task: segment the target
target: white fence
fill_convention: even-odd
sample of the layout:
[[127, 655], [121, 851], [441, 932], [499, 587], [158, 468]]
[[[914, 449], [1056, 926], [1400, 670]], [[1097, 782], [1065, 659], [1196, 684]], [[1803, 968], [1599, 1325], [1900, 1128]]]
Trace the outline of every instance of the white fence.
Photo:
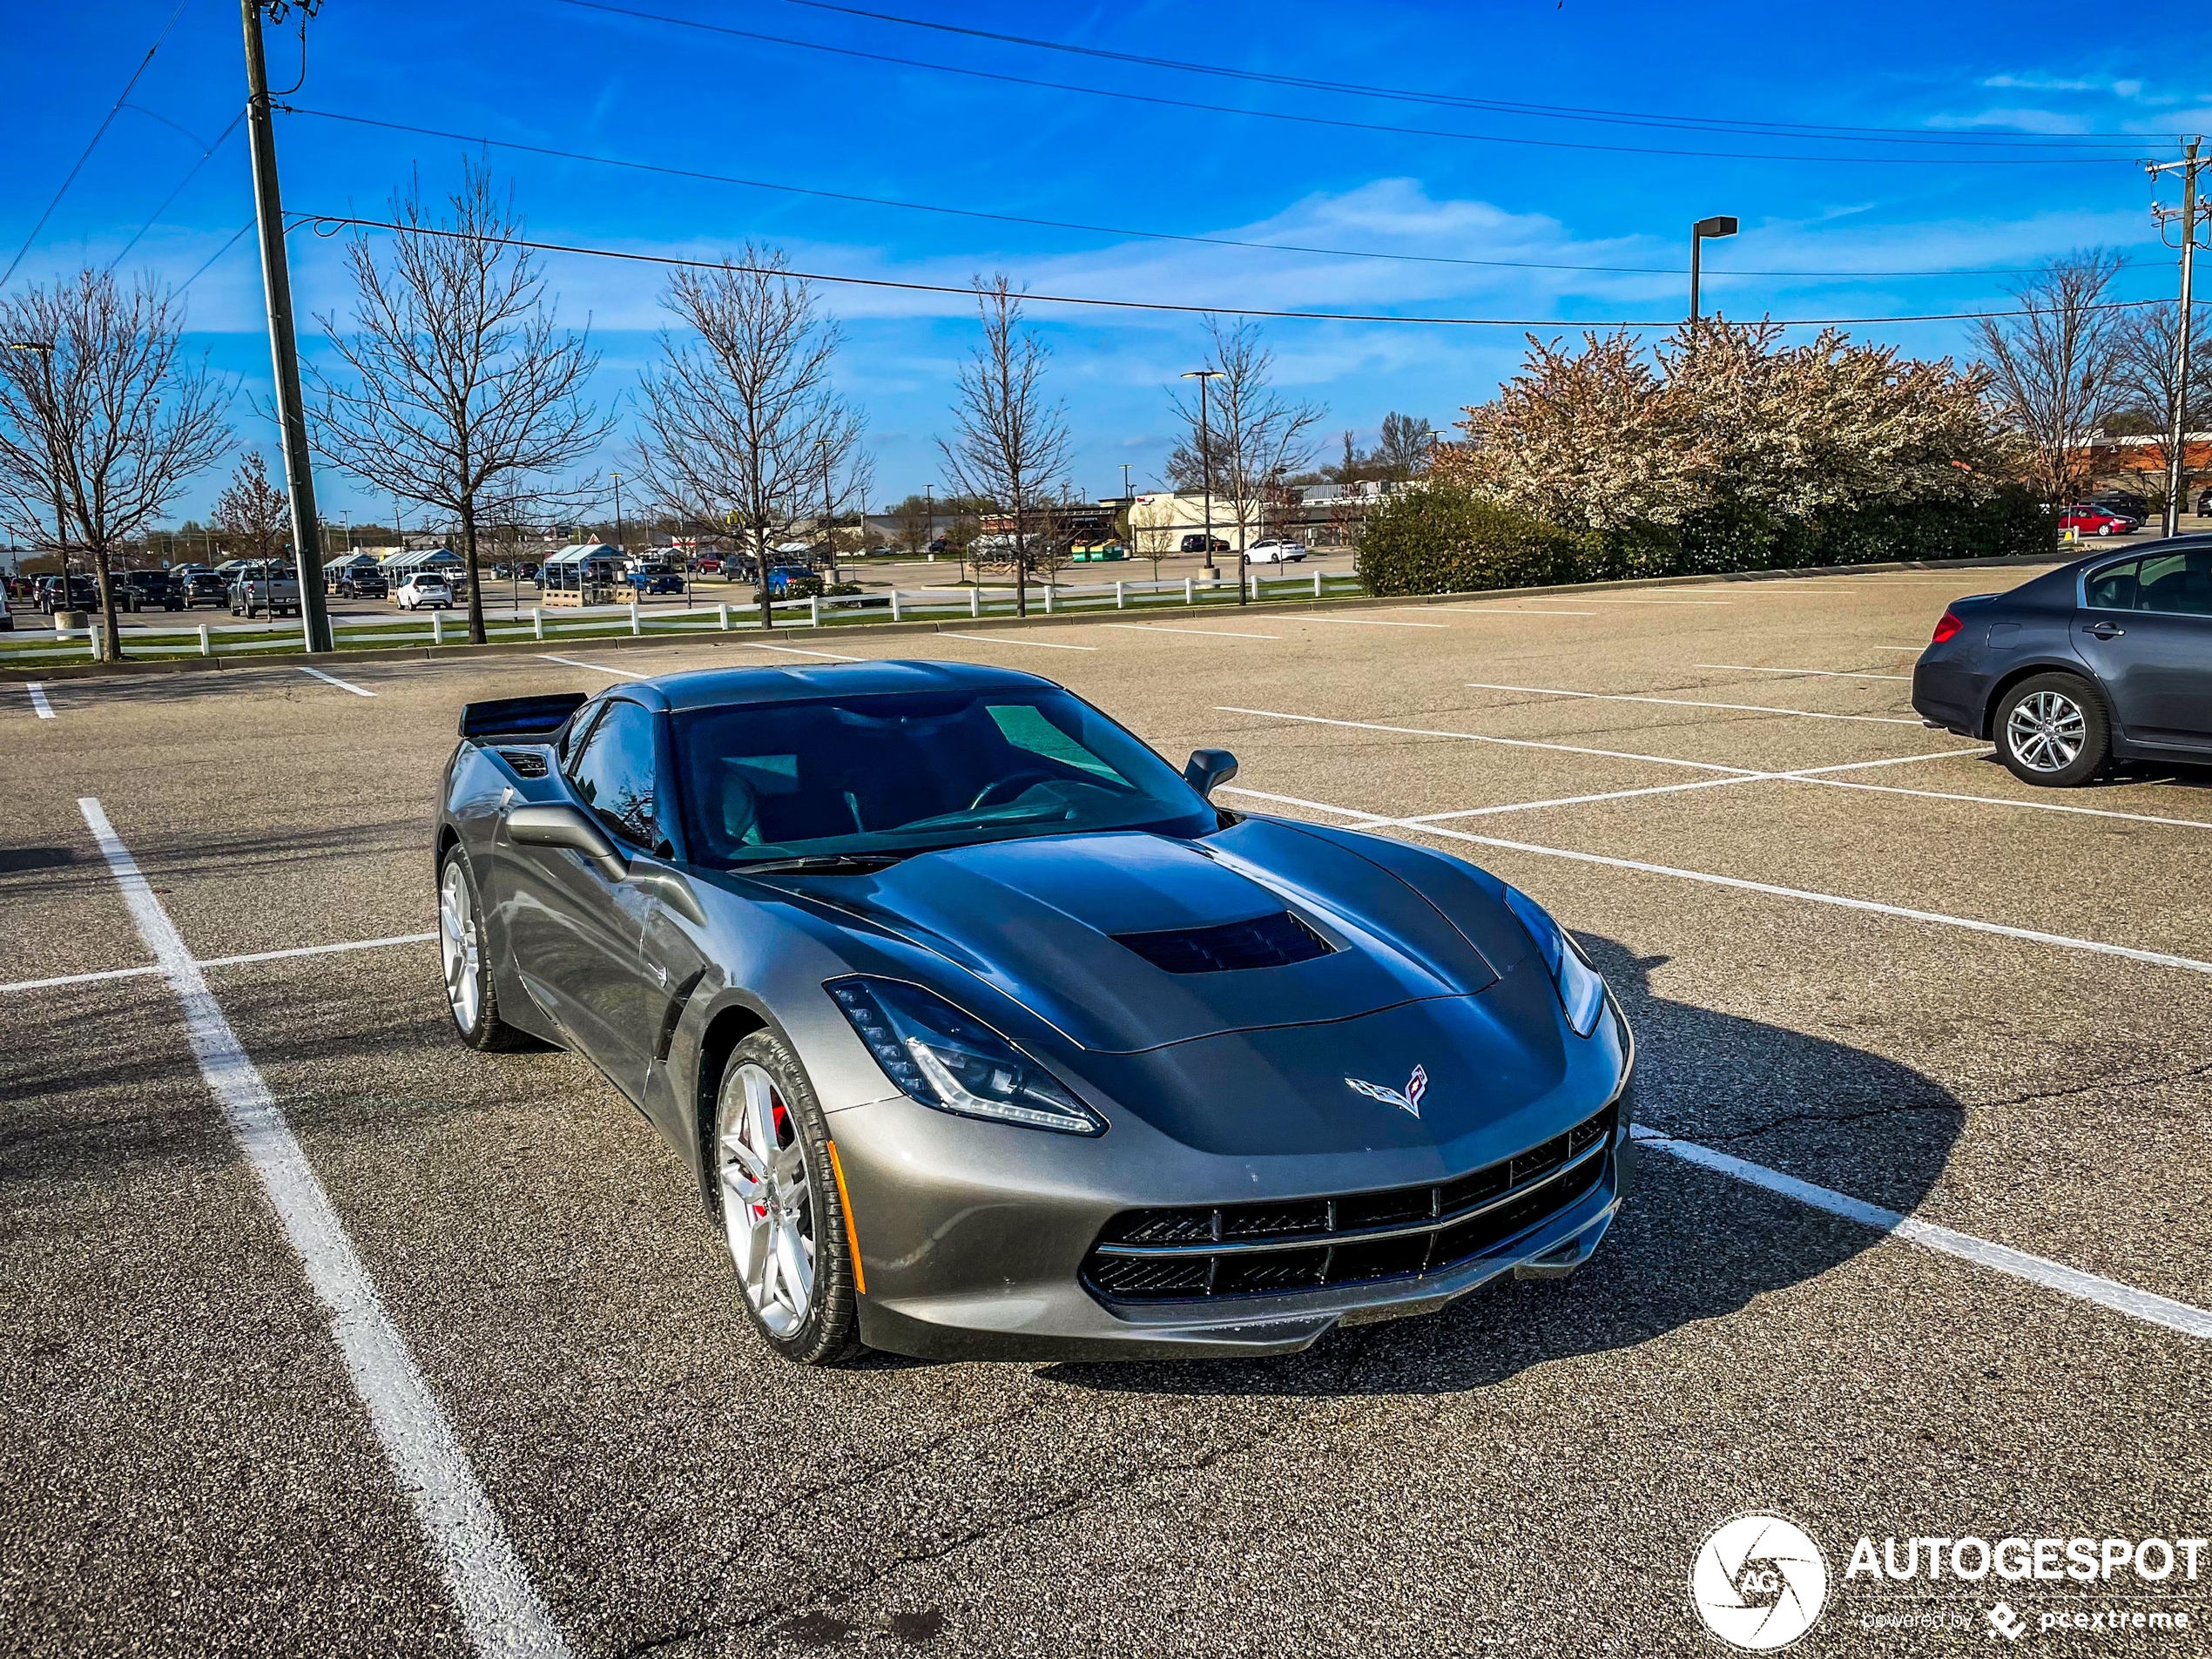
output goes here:
[[[496, 642], [564, 640], [624, 635], [691, 635], [759, 627], [760, 604], [751, 599], [656, 612], [634, 604], [610, 613], [580, 614], [532, 608], [527, 614], [486, 619], [487, 639]], [[934, 621], [1005, 617], [1017, 613], [1017, 599], [1011, 590], [970, 587], [906, 591], [894, 589], [771, 602], [777, 626], [832, 627], [866, 621]], [[1238, 597], [1235, 580], [1209, 583], [1189, 579], [1031, 586], [1027, 614], [1053, 616], [1123, 610], [1236, 605]], [[125, 657], [168, 658], [299, 651], [303, 639], [297, 631], [200, 624], [171, 630], [132, 630], [123, 636]], [[341, 651], [467, 644], [467, 626], [459, 613], [431, 612], [394, 618], [334, 623], [333, 637]], [[98, 626], [62, 631], [19, 645], [0, 634], [0, 664], [101, 659]], [[1357, 578], [1314, 571], [1287, 576], [1248, 576], [1247, 598], [1255, 602], [1317, 599], [1358, 590]]]

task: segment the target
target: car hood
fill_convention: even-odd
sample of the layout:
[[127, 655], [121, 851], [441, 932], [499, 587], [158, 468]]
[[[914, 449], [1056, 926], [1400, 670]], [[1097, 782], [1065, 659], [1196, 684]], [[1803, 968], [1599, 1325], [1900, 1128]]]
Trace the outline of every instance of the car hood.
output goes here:
[[[1135, 832], [1043, 838], [953, 849], [915, 856], [873, 876], [790, 883], [791, 888], [933, 951], [998, 988], [1087, 1051], [1128, 1055], [1233, 1031], [1341, 1022], [1427, 998], [1469, 996], [1494, 982], [1498, 973], [1469, 939], [1406, 881], [1353, 851], [1288, 826], [1250, 820], [1199, 843]], [[1115, 935], [1198, 929], [1277, 914], [1289, 909], [1334, 948], [1311, 961], [1222, 971], [1177, 974], [1157, 966]]]

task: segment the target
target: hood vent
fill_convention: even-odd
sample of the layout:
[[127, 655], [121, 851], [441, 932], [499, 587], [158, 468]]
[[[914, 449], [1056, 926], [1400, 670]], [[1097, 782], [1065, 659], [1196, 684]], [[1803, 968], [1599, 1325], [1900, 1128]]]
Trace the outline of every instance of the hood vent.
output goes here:
[[1116, 934], [1115, 939], [1164, 971], [1178, 974], [1198, 974], [1291, 965], [1332, 954], [1333, 948], [1298, 917], [1286, 911], [1251, 920], [1205, 927]]

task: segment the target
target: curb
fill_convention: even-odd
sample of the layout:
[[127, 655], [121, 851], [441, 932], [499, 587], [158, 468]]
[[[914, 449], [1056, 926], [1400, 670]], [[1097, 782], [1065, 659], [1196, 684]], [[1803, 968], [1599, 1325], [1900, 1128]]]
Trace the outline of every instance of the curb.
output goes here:
[[[0, 681], [51, 683], [76, 679], [153, 674], [239, 671], [255, 667], [454, 660], [484, 657], [543, 655], [547, 646], [592, 651], [668, 647], [698, 642], [770, 637], [819, 640], [851, 636], [897, 637], [1082, 625], [1130, 614], [1127, 610], [1088, 609], [1046, 615], [973, 617], [894, 623], [855, 622], [757, 628], [604, 636], [321, 653], [263, 651], [249, 656], [192, 657], [163, 660], [57, 664], [51, 668], [0, 665]], [[1170, 610], [1179, 615], [1217, 614], [1224, 610], [1368, 609], [1756, 582], [1778, 582], [1834, 576], [2045, 565], [2055, 562], [2049, 554], [1959, 560], [1923, 560], [1671, 577], [1418, 595], [1269, 598], [1242, 608], [1225, 602], [1190, 606], [1144, 606], [1137, 609]]]

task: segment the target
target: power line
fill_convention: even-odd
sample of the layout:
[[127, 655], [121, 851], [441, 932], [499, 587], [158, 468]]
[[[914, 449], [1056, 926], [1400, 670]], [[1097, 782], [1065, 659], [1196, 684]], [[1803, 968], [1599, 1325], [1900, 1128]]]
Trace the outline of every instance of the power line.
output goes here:
[[227, 141], [245, 117], [246, 111], [242, 107], [215, 141], [206, 148], [200, 157], [111, 260], [107, 269], [111, 273], [188, 185], [205, 165]]
[[251, 219], [242, 224], [204, 264], [174, 292], [180, 296], [210, 269], [248, 232], [254, 228], [258, 219]]
[[[479, 242], [535, 252], [579, 255], [672, 268], [749, 273], [826, 284], [974, 298], [974, 287], [758, 266], [738, 261], [703, 260], [466, 232], [347, 215], [303, 212], [293, 217], [325, 237], [348, 227]], [[1638, 330], [1676, 327], [1681, 319], [1628, 320], [1527, 319], [1346, 313], [1150, 301], [1023, 291], [1018, 297], [1026, 301], [1073, 307], [1184, 314], [1251, 317], [1258, 319], [1464, 327], [1501, 327], [1524, 329]], [[1762, 319], [1777, 327], [1842, 327], [2002, 318], [2031, 314], [2017, 310], [1824, 318]], [[2095, 309], [2117, 310], [2165, 304], [2161, 300], [2101, 302]]]
[[0, 271], [0, 287], [3, 287], [14, 273], [119, 111], [133, 89], [191, 0], [179, 0], [165, 25], [145, 55], [105, 117], [4, 271]]
[[1915, 143], [1982, 147], [2112, 147], [2126, 140], [2140, 145], [2144, 134], [2009, 134], [2002, 138], [1933, 132], [1925, 129], [1757, 121], [1541, 105], [1258, 71], [1123, 52], [877, 11], [819, 0], [787, 0], [791, 3], [814, 10], [948, 34], [1145, 67], [1158, 68], [1303, 91], [1559, 119], [1755, 136], [1839, 138], [1856, 142]]
[[813, 42], [641, 10], [598, 0], [556, 0], [556, 3], [651, 23], [911, 69], [925, 69], [990, 81], [1163, 107], [1335, 129], [1585, 152], [1635, 154], [1710, 159], [1881, 165], [2072, 166], [2109, 165], [2121, 157], [1837, 156], [1740, 152], [1712, 152], [1588, 143], [1423, 128], [1238, 107], [1048, 80]]
[[[1595, 273], [1680, 276], [1686, 267], [1629, 267], [1420, 254], [1282, 243], [1101, 225], [909, 201], [813, 188], [489, 137], [462, 133], [337, 111], [282, 104], [285, 112], [544, 157], [859, 205], [1099, 234], [1181, 243], [1397, 262]], [[1790, 278], [2016, 276], [2033, 274], [2032, 267], [1959, 270], [1730, 271], [1716, 275]]]

